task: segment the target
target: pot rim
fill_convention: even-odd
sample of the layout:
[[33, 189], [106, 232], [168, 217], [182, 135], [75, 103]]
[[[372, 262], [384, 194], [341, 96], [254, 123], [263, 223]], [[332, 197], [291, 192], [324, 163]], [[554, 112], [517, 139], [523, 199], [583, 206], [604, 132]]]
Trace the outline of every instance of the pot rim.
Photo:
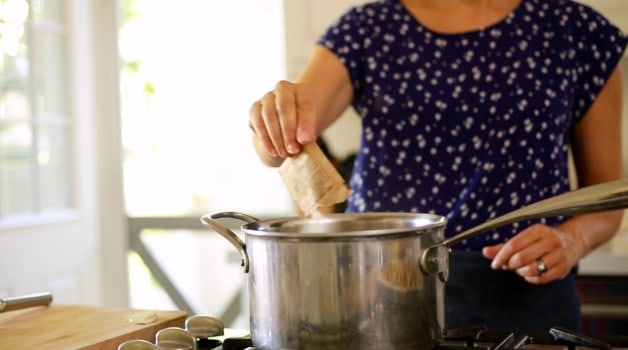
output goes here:
[[[431, 230], [444, 228], [447, 223], [446, 217], [440, 215], [425, 213], [393, 212], [366, 212], [362, 213], [345, 213], [327, 214], [315, 217], [290, 217], [264, 220], [243, 224], [240, 229], [247, 235], [274, 238], [288, 238], [300, 240], [311, 240], [346, 238], [378, 237], [405, 234], [420, 234]], [[331, 231], [328, 228], [343, 228]]]

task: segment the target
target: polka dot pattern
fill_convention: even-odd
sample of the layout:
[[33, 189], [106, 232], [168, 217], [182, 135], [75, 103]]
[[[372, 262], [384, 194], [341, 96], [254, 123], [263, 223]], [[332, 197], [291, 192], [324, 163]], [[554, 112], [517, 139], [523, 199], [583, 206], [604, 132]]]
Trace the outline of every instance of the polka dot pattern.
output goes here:
[[[569, 190], [567, 160], [571, 128], [583, 117], [621, 57], [626, 45], [626, 37], [591, 8], [566, 0], [525, 0], [502, 21], [484, 29], [458, 34], [441, 34], [421, 25], [398, 0], [382, 0], [352, 8], [322, 36], [319, 42], [337, 55], [348, 70], [355, 90], [353, 106], [362, 119], [361, 145], [350, 182], [353, 191], [346, 209], [350, 212], [388, 211], [427, 212], [446, 216], [448, 220], [447, 235], [452, 235], [523, 206]], [[522, 222], [474, 237], [459, 244], [455, 248], [474, 249], [506, 240], [532, 222]], [[566, 218], [549, 218], [540, 220], [552, 226]]]

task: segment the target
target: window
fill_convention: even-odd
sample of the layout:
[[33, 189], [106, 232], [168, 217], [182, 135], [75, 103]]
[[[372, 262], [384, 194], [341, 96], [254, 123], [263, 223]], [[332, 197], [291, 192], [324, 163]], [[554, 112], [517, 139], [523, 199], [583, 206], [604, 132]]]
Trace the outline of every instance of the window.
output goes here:
[[66, 30], [65, 25], [63, 0], [0, 0], [0, 224], [4, 224], [11, 219], [70, 208], [73, 204], [70, 174], [69, 141], [69, 120], [67, 103], [66, 66]]
[[247, 126], [249, 105], [284, 76], [282, 10], [280, 0], [260, 0], [214, 1], [183, 0], [175, 2], [164, 0], [124, 0], [121, 4], [123, 14], [119, 37], [120, 53], [123, 65], [121, 75], [121, 96], [123, 144], [125, 150], [124, 173], [126, 210], [130, 216], [198, 214], [213, 210], [235, 210], [255, 214], [284, 214], [292, 211], [291, 203], [277, 172], [262, 165], [252, 148], [250, 131]]
[[[197, 231], [154, 229], [143, 230], [141, 237], [161, 267], [195, 310], [221, 318], [230, 325], [248, 325], [248, 320], [223, 318], [224, 307], [239, 299], [244, 277], [241, 267], [230, 258], [236, 251], [226, 240], [202, 227], [199, 220], [201, 215], [211, 211], [238, 211], [259, 217], [283, 216], [293, 213], [292, 203], [277, 170], [263, 165], [253, 150], [248, 122], [248, 111], [251, 104], [285, 75], [282, 0], [231, 0], [227, 1], [171, 0], [121, 0], [122, 19], [119, 34], [119, 48], [122, 64], [120, 83], [125, 199], [127, 215], [132, 218], [145, 217], [185, 218], [199, 226]], [[131, 307], [145, 309], [165, 309], [172, 304], [135, 255], [131, 254], [129, 264]]]

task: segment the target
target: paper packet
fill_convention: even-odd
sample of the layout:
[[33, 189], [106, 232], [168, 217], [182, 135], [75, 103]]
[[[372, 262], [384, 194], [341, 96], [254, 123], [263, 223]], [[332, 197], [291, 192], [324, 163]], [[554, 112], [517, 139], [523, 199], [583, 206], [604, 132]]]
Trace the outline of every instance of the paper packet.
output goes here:
[[351, 192], [341, 175], [316, 143], [309, 143], [299, 154], [285, 159], [279, 168], [279, 172], [291, 195], [298, 207], [305, 216], [318, 216], [320, 208], [334, 205], [346, 201]]

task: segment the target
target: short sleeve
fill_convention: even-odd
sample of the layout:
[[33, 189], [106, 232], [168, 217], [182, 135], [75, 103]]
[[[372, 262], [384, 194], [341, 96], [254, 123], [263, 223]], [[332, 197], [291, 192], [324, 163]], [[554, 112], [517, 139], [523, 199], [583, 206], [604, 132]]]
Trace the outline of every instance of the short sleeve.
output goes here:
[[325, 47], [337, 56], [347, 69], [353, 86], [356, 91], [356, 95], [358, 95], [362, 85], [362, 73], [363, 60], [365, 59], [364, 48], [367, 43], [365, 37], [366, 30], [362, 25], [363, 21], [364, 11], [364, 7], [352, 7], [332, 25], [326, 31], [316, 43]]
[[577, 83], [573, 113], [574, 121], [577, 122], [583, 118], [599, 94], [621, 59], [626, 48], [627, 38], [625, 34], [599, 13], [587, 6], [579, 5], [576, 10], [577, 14], [575, 22], [577, 46]]

